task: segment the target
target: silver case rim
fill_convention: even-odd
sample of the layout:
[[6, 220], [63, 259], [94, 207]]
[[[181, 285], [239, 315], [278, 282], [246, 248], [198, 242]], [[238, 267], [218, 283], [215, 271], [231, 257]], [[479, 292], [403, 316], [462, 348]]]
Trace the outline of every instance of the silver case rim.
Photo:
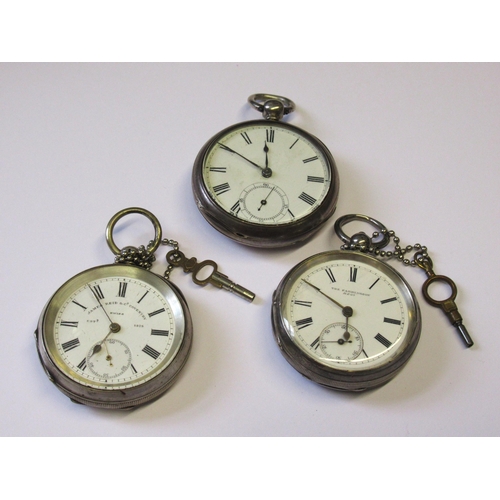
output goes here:
[[[339, 187], [339, 177], [337, 168], [333, 157], [324, 143], [314, 136], [300, 128], [290, 124], [281, 122], [272, 122], [265, 120], [254, 120], [235, 124], [222, 130], [212, 137], [202, 148], [195, 159], [192, 176], [192, 188], [195, 201], [200, 212], [209, 224], [221, 233], [235, 241], [248, 246], [263, 248], [279, 248], [299, 243], [311, 237], [334, 214], [338, 197]], [[241, 220], [229, 214], [218, 206], [210, 196], [203, 180], [203, 165], [206, 154], [220, 137], [235, 129], [245, 126], [264, 125], [287, 128], [296, 131], [305, 136], [322, 151], [329, 164], [331, 172], [331, 181], [329, 190], [320, 206], [313, 212], [299, 221], [283, 225], [261, 225]]]
[[[193, 330], [192, 318], [186, 301], [182, 293], [174, 284], [151, 272], [131, 265], [110, 264], [87, 269], [67, 280], [51, 297], [42, 311], [35, 334], [36, 345], [40, 361], [50, 381], [54, 383], [56, 387], [74, 402], [94, 407], [112, 409], [131, 409], [151, 401], [159, 397], [171, 387], [188, 359], [192, 344]], [[157, 288], [153, 282], [168, 287], [179, 302], [184, 316], [184, 329], [183, 338], [177, 352], [169, 365], [156, 376], [137, 386], [125, 389], [113, 390], [97, 389], [80, 384], [60, 371], [49, 353], [45, 343], [44, 325], [45, 319], [54, 299], [60, 290], [73, 280], [77, 279], [87, 273], [97, 273], [96, 277], [121, 276], [140, 279]]]
[[[271, 316], [274, 336], [282, 354], [289, 363], [301, 374], [312, 381], [328, 388], [342, 391], [359, 392], [378, 387], [388, 382], [397, 375], [408, 362], [418, 343], [421, 332], [421, 312], [415, 295], [411, 288], [402, 275], [390, 266], [373, 257], [357, 252], [334, 250], [314, 255], [304, 260], [292, 268], [284, 277], [273, 294], [273, 299]], [[407, 301], [411, 304], [414, 315], [413, 321], [409, 325], [409, 331], [407, 343], [403, 350], [385, 366], [360, 371], [354, 371], [348, 372], [325, 366], [308, 357], [290, 338], [282, 318], [283, 294], [293, 275], [297, 274], [301, 268], [317, 264], [320, 259], [327, 258], [332, 256], [344, 256], [367, 263], [401, 281], [404, 288]]]

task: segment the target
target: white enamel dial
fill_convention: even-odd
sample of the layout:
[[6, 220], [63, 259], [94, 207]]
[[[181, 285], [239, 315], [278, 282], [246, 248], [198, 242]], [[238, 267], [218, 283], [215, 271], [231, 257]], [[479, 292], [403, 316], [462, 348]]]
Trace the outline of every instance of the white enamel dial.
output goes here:
[[360, 372], [386, 366], [406, 349], [415, 328], [416, 307], [411, 298], [407, 286], [399, 277], [398, 273], [389, 272], [389, 267], [371, 258], [348, 252], [330, 252], [311, 259], [291, 272], [282, 293], [281, 314], [286, 334], [303, 355], [324, 367], [350, 372]]
[[[138, 270], [133, 271], [140, 276], [144, 275], [146, 279], [125, 275], [119, 269], [127, 271], [130, 266], [103, 266], [104, 271], [89, 270], [68, 281], [55, 295], [48, 307], [43, 330], [46, 349], [55, 364], [63, 374], [79, 384], [98, 389], [117, 391], [141, 385], [159, 375], [174, 360], [183, 338], [184, 319], [179, 301], [166, 282], [158, 277], [154, 277], [165, 290], [159, 290], [153, 283], [153, 274], [146, 271]], [[95, 279], [99, 271], [103, 275]]]
[[206, 153], [202, 168], [203, 181], [212, 200], [225, 212], [242, 221], [263, 225], [284, 225], [296, 222], [312, 214], [321, 204], [327, 195], [332, 181], [331, 166], [322, 149], [305, 134], [295, 127], [286, 127], [278, 123], [264, 123], [234, 127], [218, 138]]

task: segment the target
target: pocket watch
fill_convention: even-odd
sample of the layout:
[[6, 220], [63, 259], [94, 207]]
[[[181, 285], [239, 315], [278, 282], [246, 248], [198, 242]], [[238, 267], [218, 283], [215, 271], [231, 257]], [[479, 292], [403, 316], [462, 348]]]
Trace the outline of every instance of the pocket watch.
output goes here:
[[[274, 335], [283, 355], [292, 366], [304, 376], [326, 387], [346, 391], [362, 391], [380, 386], [392, 379], [408, 362], [418, 343], [421, 331], [421, 313], [416, 297], [406, 280], [391, 266], [379, 259], [397, 257], [405, 264], [432, 269], [426, 248], [418, 244], [402, 249], [396, 236], [378, 221], [363, 215], [347, 215], [337, 220], [335, 227], [337, 233], [347, 244], [340, 250], [327, 251], [310, 257], [299, 263], [286, 274], [273, 295], [272, 320]], [[355, 220], [360, 220], [373, 224], [378, 230], [371, 239], [364, 233], [358, 233], [349, 239], [342, 230], [342, 225]], [[468, 348], [473, 344], [455, 310], [455, 325], [460, 331]], [[451, 282], [448, 278], [431, 273], [434, 277], [424, 283], [424, 296], [429, 294], [428, 285], [436, 279]], [[389, 242], [392, 236], [396, 245], [394, 252], [381, 251]], [[404, 258], [405, 253], [412, 249], [418, 250], [413, 261]], [[431, 299], [435, 306], [447, 302]]]
[[[226, 275], [219, 272], [217, 264], [211, 260], [198, 262], [196, 258], [185, 258], [176, 241], [162, 238], [162, 230], [158, 219], [150, 212], [142, 208], [132, 207], [120, 211], [111, 218], [106, 229], [106, 240], [115, 257], [115, 264], [100, 266], [83, 271], [63, 284], [48, 301], [41, 314], [35, 336], [37, 348], [42, 365], [50, 380], [74, 402], [96, 407], [114, 409], [130, 409], [159, 397], [172, 385], [186, 362], [192, 345], [193, 327], [190, 312], [182, 293], [169, 279], [172, 269], [181, 265], [186, 273], [192, 273], [193, 282], [201, 286], [211, 285], [230, 291], [251, 302], [255, 296], [252, 292], [228, 279]], [[132, 213], [143, 215], [153, 223], [156, 237], [147, 246], [118, 248], [113, 239], [113, 228], [121, 218]], [[168, 266], [163, 277], [150, 271], [155, 258], [154, 254], [160, 243], [174, 247], [167, 255]]]
[[195, 160], [192, 177], [192, 185], [195, 201], [203, 217], [219, 232], [242, 244], [261, 248], [282, 247], [300, 242], [314, 234], [334, 212], [338, 196], [339, 180], [335, 161], [326, 146], [318, 139], [302, 129], [280, 120], [295, 109], [295, 104], [288, 98], [267, 94], [253, 94], [247, 101], [263, 114], [264, 119], [238, 123], [223, 130], [210, 139], [203, 147]]
[[[40, 360], [50, 380], [74, 402], [96, 407], [115, 409], [129, 409], [150, 401], [164, 393], [172, 384], [187, 360], [192, 342], [192, 321], [187, 304], [181, 292], [174, 284], [149, 270], [154, 260], [154, 254], [161, 240], [161, 226], [153, 214], [142, 208], [131, 208], [119, 212], [110, 220], [106, 232], [107, 243], [117, 257], [117, 263], [88, 269], [71, 278], [56, 291], [42, 311], [35, 335]], [[155, 229], [155, 238], [148, 247], [118, 249], [113, 241], [112, 232], [115, 224], [122, 216], [137, 212], [151, 220]]]

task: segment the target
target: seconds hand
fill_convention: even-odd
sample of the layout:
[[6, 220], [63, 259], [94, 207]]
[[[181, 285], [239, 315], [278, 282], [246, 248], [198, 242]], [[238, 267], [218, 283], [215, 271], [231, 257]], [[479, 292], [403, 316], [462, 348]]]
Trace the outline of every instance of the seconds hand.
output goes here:
[[267, 204], [267, 200], [271, 194], [274, 190], [276, 186], [274, 186], [268, 194], [265, 199], [261, 200], [261, 204], [258, 209], [258, 211], [260, 211], [262, 207], [262, 206]]

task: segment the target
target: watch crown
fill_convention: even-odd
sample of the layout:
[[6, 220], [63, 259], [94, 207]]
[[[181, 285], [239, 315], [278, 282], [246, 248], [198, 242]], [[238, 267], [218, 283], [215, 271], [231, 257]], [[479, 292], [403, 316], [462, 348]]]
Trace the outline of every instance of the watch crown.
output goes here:
[[262, 113], [264, 118], [267, 120], [279, 121], [283, 118], [285, 109], [283, 103], [278, 100], [272, 99], [264, 102]]
[[371, 242], [370, 238], [365, 232], [360, 232], [353, 235], [350, 240], [349, 248], [361, 251], [367, 251], [369, 247]]

